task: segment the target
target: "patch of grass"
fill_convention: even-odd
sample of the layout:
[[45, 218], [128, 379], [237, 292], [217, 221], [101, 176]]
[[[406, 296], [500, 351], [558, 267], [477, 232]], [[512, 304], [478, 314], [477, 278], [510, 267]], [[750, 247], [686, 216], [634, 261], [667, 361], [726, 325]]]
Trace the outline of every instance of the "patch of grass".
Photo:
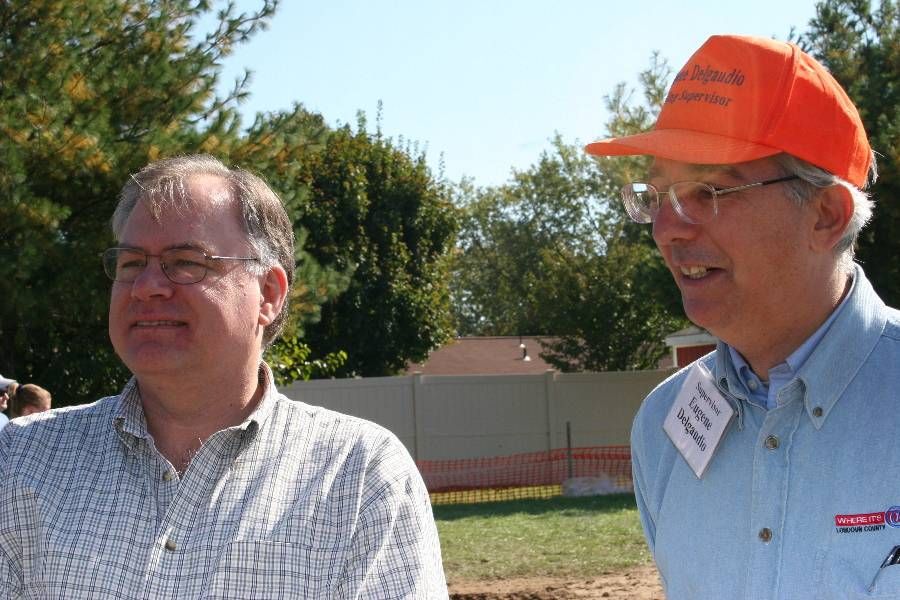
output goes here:
[[449, 582], [543, 576], [564, 577], [587, 577], [640, 564], [650, 564], [652, 560], [644, 541], [633, 495], [623, 495], [525, 500], [462, 505], [440, 505], [433, 508], [440, 536], [445, 570]]

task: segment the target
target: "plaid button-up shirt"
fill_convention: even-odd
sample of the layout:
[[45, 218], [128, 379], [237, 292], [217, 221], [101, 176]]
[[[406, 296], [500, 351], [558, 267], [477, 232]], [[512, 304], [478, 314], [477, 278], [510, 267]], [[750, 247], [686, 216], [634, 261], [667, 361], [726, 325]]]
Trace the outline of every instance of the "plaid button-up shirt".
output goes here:
[[202, 445], [181, 477], [156, 449], [147, 429], [137, 386], [133, 379], [119, 396], [105, 398], [93, 404], [43, 413], [10, 423], [0, 434], [0, 598], [194, 599], [447, 598], [439, 545], [426, 489], [407, 451], [392, 433], [372, 423], [287, 399], [276, 392], [267, 369], [267, 391], [257, 409], [244, 423], [215, 433]]

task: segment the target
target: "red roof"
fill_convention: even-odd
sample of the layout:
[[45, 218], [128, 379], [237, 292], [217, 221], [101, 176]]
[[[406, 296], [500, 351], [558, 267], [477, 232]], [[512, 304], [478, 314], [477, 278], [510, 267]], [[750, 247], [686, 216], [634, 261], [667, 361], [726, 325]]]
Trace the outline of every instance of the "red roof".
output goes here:
[[[426, 375], [467, 375], [500, 374], [538, 374], [554, 368], [539, 357], [542, 348], [538, 337], [518, 336], [496, 337], [459, 337], [433, 352], [423, 363], [409, 363], [406, 373], [420, 372]], [[524, 344], [529, 360], [524, 360], [520, 344]]]

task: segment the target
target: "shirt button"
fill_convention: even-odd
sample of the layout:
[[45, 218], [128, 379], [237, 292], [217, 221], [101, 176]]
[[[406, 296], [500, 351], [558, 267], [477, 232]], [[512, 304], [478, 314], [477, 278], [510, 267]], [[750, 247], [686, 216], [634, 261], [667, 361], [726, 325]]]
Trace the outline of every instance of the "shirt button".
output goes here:
[[174, 551], [176, 549], [176, 545], [175, 541], [170, 538], [168, 539], [167, 539], [164, 545], [165, 549], [170, 551]]
[[768, 528], [762, 528], [759, 532], [758, 536], [761, 541], [767, 544], [772, 538], [772, 531]]
[[766, 437], [764, 444], [766, 448], [770, 450], [774, 450], [778, 448], [779, 444], [779, 440], [777, 436], [770, 435]]
[[758, 387], [756, 380], [752, 379], [751, 379], [747, 381], [747, 385], [750, 390], [752, 391], [756, 391]]
[[166, 471], [163, 476], [164, 481], [170, 481], [174, 478], [172, 471]]
[[821, 417], [823, 414], [823, 410], [822, 408], [818, 406], [814, 408], [812, 412], [815, 417]]

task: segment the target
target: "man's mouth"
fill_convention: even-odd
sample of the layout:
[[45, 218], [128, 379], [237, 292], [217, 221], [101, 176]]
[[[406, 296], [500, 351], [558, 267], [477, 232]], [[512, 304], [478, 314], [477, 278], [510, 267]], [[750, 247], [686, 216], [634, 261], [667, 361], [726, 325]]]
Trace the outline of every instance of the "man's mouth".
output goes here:
[[136, 321], [133, 326], [136, 327], [177, 327], [185, 325], [184, 323], [179, 321], [165, 320], [151, 320], [145, 321]]
[[703, 266], [698, 266], [694, 265], [692, 266], [679, 266], [680, 270], [683, 275], [690, 279], [700, 279], [704, 277], [709, 273], [711, 269]]

